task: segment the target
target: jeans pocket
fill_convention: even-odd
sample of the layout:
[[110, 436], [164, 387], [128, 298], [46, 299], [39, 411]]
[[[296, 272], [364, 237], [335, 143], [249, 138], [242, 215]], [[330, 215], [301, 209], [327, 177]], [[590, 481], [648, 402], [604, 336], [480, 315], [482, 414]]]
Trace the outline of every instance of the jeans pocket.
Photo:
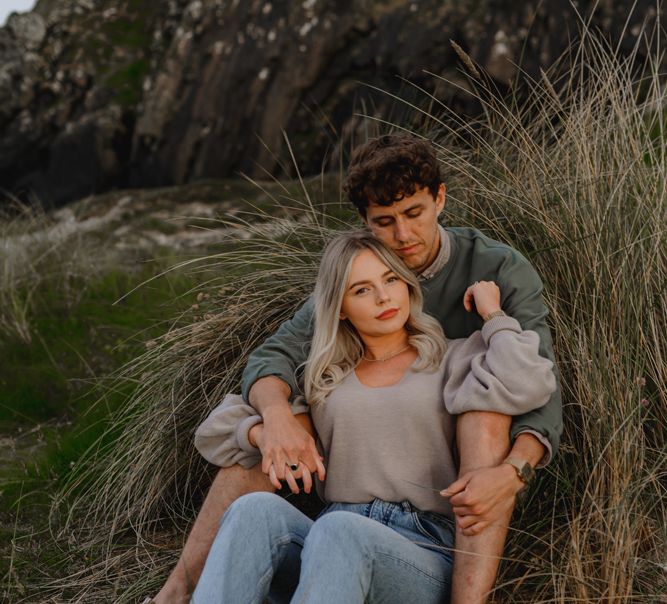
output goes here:
[[446, 552], [452, 548], [454, 543], [454, 529], [453, 522], [447, 518], [427, 512], [416, 512], [412, 512], [415, 525], [419, 533], [441, 548]]

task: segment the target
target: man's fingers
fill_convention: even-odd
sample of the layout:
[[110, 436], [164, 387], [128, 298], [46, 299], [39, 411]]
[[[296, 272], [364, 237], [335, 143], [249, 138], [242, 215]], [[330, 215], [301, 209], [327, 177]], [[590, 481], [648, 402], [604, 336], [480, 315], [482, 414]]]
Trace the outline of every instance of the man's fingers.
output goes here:
[[276, 475], [279, 480], [286, 480], [286, 475], [287, 467], [289, 462], [285, 455], [281, 453], [273, 454], [273, 463], [276, 473]]
[[466, 489], [455, 494], [450, 497], [450, 504], [454, 507], [469, 506], [473, 506], [474, 504], [471, 497], [469, 492]]
[[473, 536], [478, 535], [484, 531], [487, 527], [489, 523], [479, 522], [473, 524], [467, 528], [462, 529], [462, 533], [466, 536]]
[[462, 477], [457, 480], [451, 484], [445, 489], [439, 492], [443, 497], [452, 497], [458, 493], [462, 492], [466, 488], [468, 481], [468, 477]]
[[262, 456], [261, 468], [263, 473], [269, 475], [270, 475], [270, 471], [272, 464], [272, 463], [271, 459], [267, 456]]
[[274, 487], [279, 490], [283, 487], [282, 486], [280, 482], [277, 478], [274, 466], [271, 464], [269, 467], [268, 474], [270, 481]]
[[460, 516], [456, 515], [456, 521], [457, 525], [463, 529], [468, 529], [474, 525], [478, 524], [478, 519], [474, 516], [470, 515]]
[[475, 516], [469, 506], [453, 506], [452, 510], [457, 517], [470, 516]]

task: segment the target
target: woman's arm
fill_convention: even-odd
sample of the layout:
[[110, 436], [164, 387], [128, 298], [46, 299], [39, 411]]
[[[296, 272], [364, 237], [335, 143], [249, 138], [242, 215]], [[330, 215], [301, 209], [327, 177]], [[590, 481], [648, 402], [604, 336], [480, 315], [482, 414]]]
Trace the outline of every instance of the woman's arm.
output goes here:
[[539, 337], [535, 332], [522, 329], [517, 320], [501, 314], [489, 320], [489, 316], [500, 311], [500, 289], [492, 282], [479, 282], [468, 288], [464, 297], [464, 304], [470, 311], [473, 301], [477, 311], [486, 321], [480, 333], [476, 332], [468, 338], [451, 342], [446, 361], [444, 399], [449, 413], [457, 414], [473, 411], [489, 411], [510, 415], [520, 415], [545, 404], [556, 387], [552, 362], [539, 354]]
[[240, 395], [227, 394], [219, 405], [212, 410], [206, 419], [196, 430], [194, 441], [195, 446], [202, 456], [210, 462], [221, 467], [228, 467], [239, 464], [246, 468], [252, 467], [261, 461], [261, 453], [248, 442], [247, 435], [251, 427], [262, 420], [251, 406], [245, 403]]

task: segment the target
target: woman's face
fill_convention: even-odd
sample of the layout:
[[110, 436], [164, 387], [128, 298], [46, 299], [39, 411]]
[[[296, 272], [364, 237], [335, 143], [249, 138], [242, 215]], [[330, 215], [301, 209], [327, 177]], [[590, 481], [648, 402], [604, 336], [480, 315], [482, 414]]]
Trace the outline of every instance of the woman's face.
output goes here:
[[406, 283], [402, 280], [370, 250], [362, 250], [353, 260], [341, 307], [340, 318], [349, 320], [361, 336], [375, 337], [392, 333], [403, 329], [409, 317], [410, 309], [409, 291]]

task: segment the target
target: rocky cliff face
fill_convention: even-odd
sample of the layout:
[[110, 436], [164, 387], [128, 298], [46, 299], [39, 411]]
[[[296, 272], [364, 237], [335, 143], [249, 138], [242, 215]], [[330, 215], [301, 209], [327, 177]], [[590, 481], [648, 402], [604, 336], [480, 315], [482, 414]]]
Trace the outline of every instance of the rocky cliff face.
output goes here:
[[[253, 176], [279, 172], [293, 173], [292, 151], [302, 174], [338, 165], [340, 155], [377, 125], [358, 113], [421, 127], [421, 115], [373, 86], [429, 108], [430, 94], [466, 109], [465, 95], [444, 79], [465, 84], [449, 39], [455, 40], [503, 87], [516, 76], [516, 62], [531, 74], [555, 61], [578, 31], [577, 9], [584, 15], [592, 3], [561, 0], [530, 0], [520, 3], [485, 0], [448, 1], [306, 0], [295, 2], [256, 0], [41, 0], [32, 13], [14, 14], [0, 31], [0, 188], [23, 196], [33, 194], [49, 205], [116, 187], [168, 185], [244, 172]], [[615, 39], [626, 26], [626, 53], [633, 45], [644, 23], [656, 20], [653, 0], [639, 0], [628, 18], [632, 3], [601, 1], [592, 21]]]

